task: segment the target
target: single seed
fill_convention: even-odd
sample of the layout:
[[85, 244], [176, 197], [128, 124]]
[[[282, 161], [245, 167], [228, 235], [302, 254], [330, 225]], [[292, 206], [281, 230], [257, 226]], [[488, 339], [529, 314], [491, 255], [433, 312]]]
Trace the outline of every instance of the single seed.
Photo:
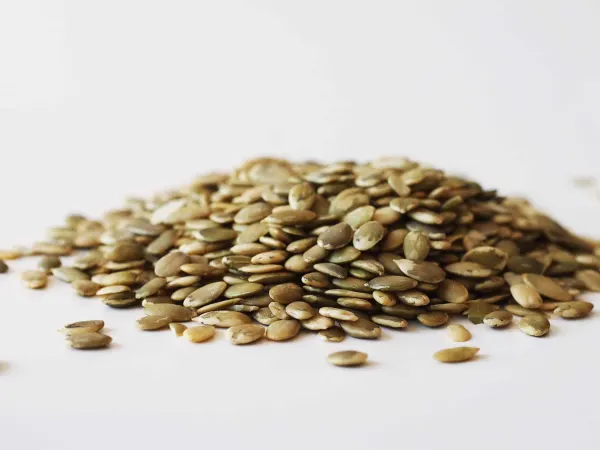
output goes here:
[[30, 270], [22, 273], [21, 278], [24, 286], [31, 289], [40, 289], [46, 287], [48, 279], [47, 275], [44, 272], [36, 270]]
[[540, 275], [528, 273], [523, 275], [523, 281], [542, 295], [551, 299], [558, 301], [572, 301], [572, 295], [570, 294], [551, 278]]
[[554, 313], [563, 318], [567, 319], [571, 319], [582, 318], [588, 316], [594, 308], [594, 304], [584, 301], [571, 301], [573, 302], [561, 303], [554, 309]]
[[193, 343], [199, 343], [204, 342], [210, 339], [214, 336], [216, 332], [215, 327], [208, 325], [199, 325], [187, 329], [183, 332], [183, 336]]
[[447, 323], [449, 319], [449, 317], [447, 313], [440, 311], [434, 311], [430, 312], [423, 313], [418, 315], [417, 318], [419, 322], [428, 327], [439, 327]]
[[164, 303], [149, 303], [144, 308], [144, 312], [149, 315], [168, 315], [172, 321], [177, 322], [183, 322], [188, 321], [195, 317], [196, 313], [192, 310], [186, 307], [179, 305]]
[[382, 240], [385, 235], [385, 229], [381, 223], [374, 221], [370, 221], [360, 226], [355, 233], [353, 239], [353, 244], [355, 248], [361, 251], [369, 250]]
[[358, 320], [352, 321], [340, 321], [339, 323], [343, 330], [349, 335], [355, 338], [364, 339], [378, 339], [381, 335], [381, 328], [376, 324], [366, 319], [360, 318]]
[[250, 317], [243, 313], [234, 311], [211, 311], [202, 314], [196, 318], [194, 320], [206, 325], [210, 325], [222, 328], [228, 328], [234, 326], [246, 324], [250, 323], [251, 321]]
[[195, 290], [186, 297], [183, 304], [186, 307], [198, 308], [208, 304], [214, 301], [222, 295], [228, 287], [225, 282], [220, 281], [218, 282], [210, 283], [200, 288]]
[[156, 330], [167, 327], [173, 320], [170, 315], [160, 314], [155, 315], [151, 315], [145, 316], [136, 321], [137, 327], [141, 330], [151, 331]]
[[69, 337], [69, 341], [72, 348], [79, 349], [97, 349], [107, 347], [112, 342], [112, 338], [108, 336], [98, 332], [93, 332], [82, 332], [74, 334]]
[[366, 353], [355, 351], [349, 350], [347, 351], [341, 351], [330, 354], [327, 359], [332, 364], [336, 366], [345, 367], [351, 367], [363, 365], [367, 362], [368, 356]]
[[59, 267], [51, 269], [52, 274], [58, 279], [67, 283], [71, 283], [77, 280], [88, 280], [91, 278], [82, 271], [75, 268], [67, 267]]
[[580, 281], [584, 284], [585, 288], [591, 291], [596, 292], [600, 292], [600, 272], [595, 270], [587, 269], [579, 271], [575, 274], [576, 279]]
[[286, 308], [285, 306], [279, 303], [275, 302], [271, 302], [268, 307], [276, 318], [282, 320], [290, 319], [291, 316], [287, 313]]
[[549, 332], [550, 328], [550, 323], [547, 318], [541, 315], [527, 315], [520, 320], [518, 325], [520, 330], [527, 334], [531, 336], [538, 337], [544, 336]]
[[458, 342], [465, 342], [470, 340], [472, 336], [470, 332], [462, 325], [458, 324], [452, 324], [447, 327], [449, 336], [453, 341]]
[[[52, 270], [61, 266], [61, 261], [59, 257], [51, 255], [47, 255], [42, 257], [38, 263], [38, 268], [48, 274], [52, 273]], [[2, 273], [2, 265], [7, 266], [0, 260], [0, 273]], [[6, 272], [7, 268], [3, 271]]]
[[88, 280], [75, 280], [71, 285], [74, 291], [79, 295], [85, 297], [90, 297], [96, 295], [100, 288], [98, 284]]
[[434, 358], [439, 361], [445, 363], [449, 363], [462, 362], [467, 361], [473, 358], [478, 352], [480, 348], [472, 347], [457, 347], [440, 350], [434, 354]]
[[101, 330], [104, 326], [104, 321], [100, 320], [88, 320], [84, 321], [75, 322], [65, 325], [61, 331], [68, 336], [78, 333], [83, 332], [97, 332]]
[[430, 250], [430, 242], [428, 236], [419, 231], [411, 231], [406, 236], [404, 240], [404, 252], [406, 259], [417, 261], [421, 261], [425, 260]]
[[342, 321], [356, 321], [360, 318], [353, 313], [353, 312], [342, 309], [330, 307], [321, 307], [319, 310], [319, 314], [326, 317], [337, 320]]
[[541, 307], [543, 302], [541, 297], [539, 293], [532, 287], [528, 285], [524, 284], [519, 284], [514, 286], [511, 286], [510, 291], [512, 296], [518, 304], [525, 308], [532, 309], [536, 309]]
[[346, 334], [341, 328], [337, 327], [332, 327], [325, 330], [320, 331], [318, 334], [324, 341], [329, 342], [342, 342], [345, 338]]
[[226, 332], [226, 338], [232, 343], [236, 345], [243, 345], [251, 343], [256, 341], [262, 338], [265, 334], [265, 328], [259, 325], [253, 324], [246, 324], [230, 327]]
[[190, 262], [189, 256], [184, 253], [175, 251], [167, 254], [160, 259], [156, 262], [154, 270], [156, 275], [160, 277], [167, 277], [177, 275], [180, 271], [182, 266]]
[[296, 301], [287, 305], [285, 308], [286, 313], [293, 318], [300, 320], [306, 320], [312, 318], [316, 313], [313, 307], [307, 303], [302, 301]]
[[304, 328], [315, 331], [320, 330], [325, 330], [330, 328], [334, 326], [335, 324], [334, 320], [328, 317], [326, 317], [316, 312], [315, 315], [308, 319], [302, 320], [301, 324]]
[[267, 339], [275, 341], [282, 341], [290, 339], [294, 337], [299, 333], [301, 326], [299, 321], [295, 320], [278, 320], [267, 326], [266, 335]]
[[491, 312], [484, 316], [483, 323], [493, 328], [499, 328], [504, 327], [510, 324], [513, 320], [513, 316], [509, 311], [495, 311]]
[[444, 280], [446, 274], [443, 269], [436, 264], [431, 262], [417, 262], [406, 259], [394, 260], [402, 272], [409, 277], [422, 282], [437, 284]]
[[408, 322], [405, 319], [389, 315], [382, 314], [378, 314], [371, 317], [372, 321], [377, 324], [383, 326], [396, 329], [405, 328], [408, 326]]

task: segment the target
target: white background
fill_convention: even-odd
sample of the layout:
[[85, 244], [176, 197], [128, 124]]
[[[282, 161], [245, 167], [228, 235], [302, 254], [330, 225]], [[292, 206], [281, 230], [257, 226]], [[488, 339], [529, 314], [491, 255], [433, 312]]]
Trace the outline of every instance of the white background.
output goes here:
[[[230, 168], [243, 158], [274, 154], [299, 160], [368, 159], [377, 155], [402, 154], [467, 174], [505, 193], [523, 194], [579, 232], [600, 239], [600, 204], [596, 193], [573, 189], [569, 180], [576, 175], [600, 176], [600, 4], [595, 1], [140, 1], [64, 1], [0, 0], [0, 143], [1, 247], [30, 243], [72, 211], [94, 214], [119, 204], [126, 194], [146, 195], [158, 189], [184, 183], [200, 172]], [[307, 336], [291, 343], [235, 348], [221, 338], [195, 346], [162, 332], [141, 334], [132, 325], [139, 312], [109, 310], [96, 300], [79, 299], [58, 281], [46, 292], [22, 290], [16, 273], [35, 264], [31, 260], [11, 264], [13, 274], [0, 277], [0, 436], [6, 449], [185, 448], [342, 449], [541, 448], [599, 449], [598, 372], [600, 327], [597, 318], [579, 322], [553, 321], [554, 331], [546, 339], [532, 339], [514, 329], [497, 332], [472, 326], [473, 344], [482, 348], [479, 360], [455, 367], [438, 365], [429, 355], [450, 343], [442, 330], [411, 329], [385, 335], [381, 342], [348, 341], [335, 345]], [[70, 351], [55, 330], [65, 322], [103, 317], [115, 342], [111, 350], [87, 353]], [[374, 363], [360, 370], [339, 370], [323, 361], [332, 349], [366, 349]]]

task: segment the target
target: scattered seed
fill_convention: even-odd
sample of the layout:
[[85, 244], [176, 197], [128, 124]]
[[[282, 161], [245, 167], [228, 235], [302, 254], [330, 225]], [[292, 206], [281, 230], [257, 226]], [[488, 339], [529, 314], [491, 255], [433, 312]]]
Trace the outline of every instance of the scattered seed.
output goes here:
[[342, 351], [331, 353], [327, 358], [330, 363], [336, 366], [345, 367], [351, 367], [363, 365], [367, 362], [368, 356], [367, 354], [362, 352], [349, 350], [347, 351]]
[[251, 324], [247, 324], [245, 325], [241, 325], [230, 327], [226, 332], [226, 336], [229, 341], [236, 345], [242, 345], [251, 343], [256, 341], [262, 338], [265, 334], [265, 328], [259, 325]]
[[544, 336], [549, 332], [550, 328], [550, 323], [547, 318], [541, 315], [533, 314], [535, 315], [528, 315], [524, 317], [520, 320], [518, 325], [520, 330], [527, 334], [531, 336], [538, 337]]
[[471, 333], [463, 325], [457, 324], [452, 324], [447, 327], [449, 336], [453, 341], [458, 342], [464, 342], [469, 341], [472, 337]]
[[97, 332], [104, 328], [104, 321], [100, 320], [89, 320], [83, 321], [75, 322], [65, 325], [63, 329], [61, 330], [65, 335], [70, 336], [77, 333], [86, 332]]
[[199, 343], [204, 342], [210, 339], [215, 335], [216, 331], [214, 326], [208, 325], [198, 325], [184, 330], [183, 335], [185, 337], [190, 341], [194, 343]]
[[513, 315], [509, 311], [505, 311], [499, 310], [501, 311], [493, 311], [484, 316], [483, 323], [493, 328], [499, 328], [504, 327], [510, 324], [513, 319]]
[[445, 363], [449, 363], [462, 362], [467, 361], [473, 358], [478, 352], [480, 348], [472, 347], [457, 347], [440, 350], [434, 354], [434, 358], [439, 361]]
[[563, 318], [568, 319], [582, 318], [588, 316], [593, 309], [594, 305], [591, 303], [584, 301], [571, 301], [573, 302], [561, 303], [554, 309], [554, 313]]
[[108, 336], [98, 332], [88, 332], [79, 332], [68, 337], [71, 347], [78, 349], [96, 349], [103, 348], [109, 346], [112, 341], [112, 338]]
[[174, 334], [179, 337], [182, 336], [187, 329], [188, 327], [185, 325], [181, 323], [169, 323], [169, 327]]
[[22, 273], [21, 278], [24, 286], [31, 289], [40, 289], [46, 287], [48, 279], [47, 275], [44, 272], [36, 270], [30, 270]]

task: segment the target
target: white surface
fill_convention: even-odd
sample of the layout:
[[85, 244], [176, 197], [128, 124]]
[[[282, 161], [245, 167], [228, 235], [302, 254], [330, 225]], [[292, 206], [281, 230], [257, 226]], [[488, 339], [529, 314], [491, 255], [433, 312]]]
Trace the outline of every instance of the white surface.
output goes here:
[[[0, 247], [30, 243], [71, 210], [94, 214], [119, 204], [126, 194], [147, 195], [154, 190], [183, 183], [197, 173], [231, 166], [235, 160], [265, 154], [329, 160], [403, 154], [472, 175], [505, 193], [523, 193], [576, 230], [600, 239], [599, 203], [592, 192], [574, 191], [567, 180], [574, 174], [600, 175], [600, 60], [597, 55], [599, 3], [595, 2], [303, 1], [158, 2], [146, 1], [18, 1], [0, 1], [0, 132], [2, 212]], [[141, 333], [132, 325], [139, 312], [110, 310], [96, 300], [78, 298], [57, 281], [45, 292], [22, 290], [16, 272], [34, 265], [33, 259], [11, 264], [12, 274], [0, 277], [0, 360], [8, 363], [0, 372], [0, 433], [3, 449], [160, 448], [175, 445], [204, 448], [293, 449], [305, 448], [384, 449], [499, 448], [596, 449], [600, 446], [597, 375], [600, 365], [598, 316], [581, 322], [554, 321], [552, 334], [543, 340], [526, 337], [516, 329], [497, 331], [472, 326], [473, 344], [482, 348], [479, 360], [452, 368], [435, 363], [430, 354], [450, 343], [442, 330], [411, 329], [397, 333], [387, 332], [381, 341], [326, 344], [309, 335], [291, 343], [236, 348], [222, 338], [196, 346], [163, 332]], [[87, 353], [69, 350], [55, 330], [67, 321], [103, 317], [115, 342], [111, 350]], [[325, 363], [327, 352], [348, 347], [367, 351], [373, 363], [359, 370], [340, 370]]]

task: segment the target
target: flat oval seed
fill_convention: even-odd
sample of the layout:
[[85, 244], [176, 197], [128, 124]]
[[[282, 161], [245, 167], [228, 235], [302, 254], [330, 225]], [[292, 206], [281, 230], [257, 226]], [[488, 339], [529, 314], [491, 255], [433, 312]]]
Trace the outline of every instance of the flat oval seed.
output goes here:
[[470, 332], [463, 326], [459, 324], [452, 324], [447, 327], [449, 336], [453, 341], [458, 342], [465, 342], [470, 340], [472, 336]]
[[349, 335], [355, 338], [364, 339], [378, 339], [381, 335], [381, 328], [376, 324], [368, 320], [361, 318], [355, 321], [340, 321], [340, 325], [345, 332]]
[[335, 321], [333, 319], [324, 316], [318, 313], [317, 312], [314, 316], [306, 320], [302, 320], [301, 324], [304, 328], [315, 331], [329, 329], [335, 325]]
[[430, 298], [425, 294], [417, 290], [408, 290], [410, 291], [398, 292], [396, 295], [397, 299], [401, 302], [407, 305], [414, 306], [427, 306], [430, 302]]
[[266, 334], [267, 339], [275, 341], [282, 341], [290, 339], [294, 337], [299, 333], [301, 326], [299, 321], [295, 320], [279, 320], [272, 323], [267, 327]]
[[21, 277], [23, 285], [31, 289], [39, 289], [44, 288], [47, 284], [48, 279], [47, 275], [43, 272], [38, 270], [30, 270], [22, 273]]
[[160, 277], [168, 277], [178, 275], [180, 271], [182, 266], [190, 262], [190, 257], [184, 253], [177, 251], [169, 253], [158, 260], [155, 264], [154, 270], [156, 275]]
[[266, 265], [273, 264], [282, 263], [288, 258], [289, 254], [282, 250], [274, 250], [266, 252], [253, 256], [251, 260], [252, 264], [261, 264]]
[[353, 313], [353, 312], [338, 308], [328, 307], [321, 307], [319, 310], [319, 314], [336, 320], [343, 321], [356, 321], [360, 318]]
[[547, 318], [541, 315], [534, 314], [536, 315], [528, 315], [524, 317], [520, 320], [518, 325], [520, 330], [526, 334], [535, 337], [540, 337], [545, 335], [549, 332], [550, 328], [550, 323]]
[[81, 296], [86, 297], [90, 297], [95, 295], [99, 291], [100, 287], [99, 285], [91, 281], [87, 280], [76, 280], [70, 284], [71, 286], [76, 293]]
[[135, 295], [139, 299], [143, 299], [154, 295], [158, 292], [167, 284], [167, 280], [165, 278], [157, 277], [148, 282], [138, 289]]
[[87, 274], [77, 269], [69, 267], [58, 267], [51, 270], [52, 274], [58, 279], [65, 282], [70, 283], [76, 280], [88, 280], [91, 278]]
[[454, 275], [470, 278], [487, 278], [493, 274], [493, 270], [487, 268], [476, 262], [462, 261], [461, 262], [453, 263], [446, 266], [445, 269], [448, 272]]
[[103, 320], [88, 320], [86, 321], [81, 321], [75, 322], [65, 325], [61, 331], [68, 336], [81, 332], [97, 332], [101, 330], [105, 325]]
[[137, 327], [141, 330], [151, 331], [156, 330], [167, 327], [172, 321], [171, 316], [163, 314], [161, 315], [151, 315], [145, 316], [141, 318], [136, 321]]
[[336, 366], [345, 367], [351, 367], [363, 365], [367, 362], [368, 356], [366, 353], [355, 351], [347, 350], [349, 351], [342, 351], [333, 353], [328, 356], [328, 362]]
[[361, 251], [365, 251], [370, 249], [379, 243], [385, 237], [385, 227], [380, 223], [373, 220], [362, 225], [355, 233], [353, 239], [353, 244], [355, 248]]
[[232, 343], [236, 345], [243, 345], [251, 343], [256, 341], [260, 339], [264, 336], [265, 332], [265, 328], [259, 325], [253, 324], [247, 324], [230, 327], [226, 332], [226, 338]]
[[381, 291], [373, 291], [372, 295], [375, 301], [381, 305], [386, 306], [392, 306], [396, 304], [397, 302], [396, 296], [393, 294]]
[[341, 342], [345, 339], [346, 333], [339, 327], [332, 327], [325, 330], [320, 331], [318, 334], [324, 341], [329, 342]]
[[329, 250], [335, 250], [344, 247], [352, 241], [352, 228], [346, 222], [341, 222], [330, 227], [324, 232], [319, 235], [317, 242], [319, 246]]
[[416, 287], [418, 283], [414, 280], [405, 276], [393, 275], [383, 276], [374, 278], [370, 280], [367, 284], [370, 288], [375, 290], [382, 291], [404, 291], [412, 289]]
[[214, 336], [216, 332], [215, 327], [208, 325], [199, 325], [194, 327], [188, 328], [183, 332], [183, 336], [187, 338], [190, 342], [199, 343], [204, 342], [210, 339]]
[[[48, 274], [51, 273], [52, 269], [60, 267], [62, 263], [59, 257], [51, 255], [47, 255], [42, 257], [38, 263], [38, 268]], [[0, 260], [0, 273], [3, 273], [2, 264], [6, 267], [5, 273], [7, 269], [7, 265]]]
[[343, 219], [345, 223], [348, 223], [353, 230], [357, 230], [359, 228], [363, 225], [371, 220], [375, 212], [375, 207], [369, 205], [365, 205], [355, 209], [347, 214]]
[[269, 304], [269, 308], [275, 317], [281, 320], [290, 319], [289, 315], [286, 311], [285, 306], [279, 303], [275, 302], [272, 302]]
[[425, 260], [430, 250], [430, 242], [428, 236], [419, 231], [410, 231], [406, 236], [403, 244], [404, 254], [407, 260], [420, 261]]
[[557, 301], [571, 301], [573, 296], [552, 279], [541, 275], [528, 273], [523, 275], [523, 281], [544, 296]]
[[295, 210], [309, 210], [313, 205], [316, 199], [316, 194], [315, 190], [311, 184], [306, 182], [294, 185], [290, 190], [288, 200], [290, 206]]
[[196, 314], [194, 311], [186, 307], [179, 305], [164, 303], [148, 303], [144, 308], [144, 312], [148, 315], [167, 315], [175, 322], [183, 322], [191, 320]]
[[584, 301], [574, 301], [560, 304], [554, 309], [554, 313], [563, 318], [567, 319], [571, 319], [582, 318], [588, 316], [594, 308], [594, 304]]
[[495, 311], [491, 312], [484, 316], [483, 323], [493, 328], [499, 328], [504, 327], [510, 324], [513, 320], [513, 316], [509, 311]]
[[96, 332], [81, 332], [70, 336], [69, 340], [71, 347], [78, 349], [95, 349], [107, 347], [112, 341], [112, 337]]
[[185, 325], [181, 323], [171, 323], [170, 322], [169, 327], [174, 334], [179, 337], [182, 336], [185, 331], [188, 327]]
[[317, 215], [313, 211], [307, 210], [297, 210], [291, 209], [289, 210], [274, 212], [264, 220], [268, 223], [283, 225], [299, 225], [308, 223], [316, 219]]
[[298, 320], [306, 320], [312, 318], [316, 313], [313, 307], [307, 303], [302, 301], [296, 301], [289, 304], [285, 307], [285, 310], [289, 316]]
[[271, 213], [273, 207], [269, 203], [259, 202], [247, 206], [238, 211], [234, 218], [235, 223], [242, 224], [251, 224], [260, 221], [266, 217]]
[[407, 320], [394, 316], [381, 314], [371, 316], [371, 320], [375, 323], [382, 326], [398, 329], [403, 328], [407, 328], [408, 324]]
[[463, 256], [462, 261], [476, 262], [485, 267], [492, 270], [502, 270], [506, 266], [508, 259], [508, 254], [498, 248], [487, 246], [483, 246], [477, 247], [469, 251]]
[[437, 292], [440, 298], [446, 302], [451, 303], [463, 303], [467, 301], [469, 296], [469, 293], [466, 287], [462, 284], [453, 280], [445, 279], [439, 284]]
[[311, 264], [320, 261], [324, 259], [328, 256], [330, 251], [324, 248], [319, 245], [315, 245], [309, 249], [302, 254], [302, 258], [306, 263]]
[[225, 292], [228, 286], [224, 281], [213, 282], [191, 292], [184, 301], [183, 306], [187, 307], [198, 308], [213, 302]]
[[409, 277], [421, 282], [437, 284], [444, 280], [446, 274], [443, 269], [436, 264], [431, 262], [416, 262], [406, 259], [394, 260], [402, 272]]
[[237, 237], [237, 233], [234, 229], [222, 228], [209, 228], [196, 231], [193, 235], [202, 241], [207, 242], [213, 243], [220, 242], [231, 241]]
[[449, 317], [447, 313], [440, 311], [433, 311], [429, 312], [423, 313], [417, 316], [418, 321], [424, 325], [428, 327], [439, 327], [445, 324], [449, 321]]
[[203, 314], [194, 319], [194, 320], [206, 325], [212, 325], [216, 327], [224, 328], [251, 323], [250, 317], [243, 313], [235, 311], [211, 311]]
[[253, 315], [255, 320], [263, 325], [269, 325], [274, 322], [275, 322], [279, 319], [273, 315], [272, 311], [267, 307], [263, 307], [256, 311]]
[[348, 275], [348, 270], [344, 267], [337, 264], [329, 263], [318, 263], [313, 266], [314, 269], [320, 272], [333, 277], [338, 278], [346, 278]]
[[585, 286], [589, 290], [595, 292], [600, 292], [600, 272], [591, 269], [587, 269], [576, 272], [575, 276], [577, 280], [581, 281]]
[[441, 350], [437, 352], [433, 355], [435, 359], [441, 362], [446, 363], [463, 362], [472, 359], [478, 352], [480, 348], [472, 347], [455, 347]]
[[251, 296], [258, 293], [262, 291], [264, 287], [261, 283], [241, 283], [228, 287], [224, 293], [225, 297], [230, 298], [241, 298]]
[[539, 293], [532, 287], [528, 285], [524, 284], [518, 284], [510, 287], [510, 291], [512, 296], [518, 304], [525, 308], [532, 309], [536, 309], [541, 307], [543, 302], [541, 297]]

